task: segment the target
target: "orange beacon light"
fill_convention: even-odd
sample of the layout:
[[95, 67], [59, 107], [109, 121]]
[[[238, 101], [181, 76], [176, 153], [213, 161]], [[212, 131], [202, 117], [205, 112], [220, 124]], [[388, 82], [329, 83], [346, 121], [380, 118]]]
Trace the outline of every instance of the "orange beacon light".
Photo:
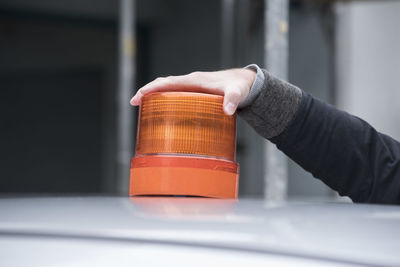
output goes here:
[[223, 113], [223, 96], [190, 92], [159, 92], [144, 96], [140, 106], [135, 156], [131, 159], [130, 180], [130, 188], [129, 192], [130, 196], [144, 195], [169, 195], [198, 196], [220, 198], [237, 198], [238, 193], [239, 165], [235, 162], [236, 142], [236, 114], [229, 116]]

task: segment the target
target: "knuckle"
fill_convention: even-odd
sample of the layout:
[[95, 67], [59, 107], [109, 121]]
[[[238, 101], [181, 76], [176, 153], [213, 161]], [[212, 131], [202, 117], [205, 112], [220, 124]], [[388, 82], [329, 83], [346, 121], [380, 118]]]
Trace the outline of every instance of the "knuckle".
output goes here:
[[137, 95], [139, 96], [137, 97], [142, 97], [147, 94], [148, 90], [144, 89], [139, 89], [136, 94]]
[[240, 91], [237, 89], [230, 89], [228, 92], [228, 95], [229, 93], [230, 97], [235, 98], [239, 98], [241, 95]]
[[187, 76], [194, 77], [201, 76], [202, 72], [198, 71], [194, 71], [196, 72], [192, 72]]
[[225, 93], [225, 98], [227, 98], [227, 101], [235, 103], [239, 103], [240, 101], [241, 95], [239, 91], [235, 90], [230, 90]]
[[158, 77], [158, 79], [157, 77], [155, 81], [159, 82], [163, 82], [167, 80], [169, 78], [167, 77]]

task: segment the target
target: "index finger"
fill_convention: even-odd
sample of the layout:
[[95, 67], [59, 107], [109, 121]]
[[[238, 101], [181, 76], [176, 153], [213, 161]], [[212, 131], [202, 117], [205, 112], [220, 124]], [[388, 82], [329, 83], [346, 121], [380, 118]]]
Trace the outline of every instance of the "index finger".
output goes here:
[[133, 105], [139, 105], [144, 95], [154, 92], [163, 91], [191, 91], [208, 93], [219, 94], [224, 94], [216, 88], [209, 84], [208, 84], [201, 79], [201, 74], [197, 72], [186, 75], [176, 76], [171, 76], [164, 78], [158, 78], [139, 89], [135, 95], [130, 102]]

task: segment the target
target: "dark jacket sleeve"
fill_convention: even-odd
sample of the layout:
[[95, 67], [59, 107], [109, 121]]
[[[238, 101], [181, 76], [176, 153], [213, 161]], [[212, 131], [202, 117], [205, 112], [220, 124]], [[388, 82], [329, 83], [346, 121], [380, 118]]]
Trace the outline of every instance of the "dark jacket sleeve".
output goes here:
[[315, 177], [320, 179], [343, 196], [349, 196], [354, 202], [381, 203], [400, 204], [400, 143], [388, 136], [378, 132], [368, 123], [357, 117], [353, 116], [317, 99], [303, 91], [301, 101], [296, 112], [284, 131], [277, 136], [270, 139], [283, 152]]

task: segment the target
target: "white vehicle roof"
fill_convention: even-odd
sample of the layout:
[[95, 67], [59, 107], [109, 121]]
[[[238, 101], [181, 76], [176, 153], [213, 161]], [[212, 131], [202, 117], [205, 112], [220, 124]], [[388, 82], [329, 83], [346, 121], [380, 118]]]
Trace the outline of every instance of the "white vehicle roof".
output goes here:
[[235, 266], [239, 266], [263, 263], [272, 263], [276, 266], [323, 265], [373, 265], [400, 266], [400, 207], [394, 206], [349, 204], [345, 203], [269, 203], [259, 200], [222, 200], [202, 198], [164, 197], [135, 198], [121, 197], [50, 197], [46, 198], [0, 198], [0, 265], [31, 266], [53, 266], [57, 261], [57, 266], [122, 266], [139, 262], [144, 266], [156, 266], [168, 262], [167, 266], [181, 266], [190, 264], [196, 266], [229, 264]]

